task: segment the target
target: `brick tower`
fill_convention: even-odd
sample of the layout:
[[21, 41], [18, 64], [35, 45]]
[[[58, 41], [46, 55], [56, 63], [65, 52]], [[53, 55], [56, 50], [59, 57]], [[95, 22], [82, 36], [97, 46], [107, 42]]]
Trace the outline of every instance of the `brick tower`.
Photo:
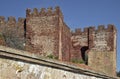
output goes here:
[[99, 25], [97, 30], [96, 31], [95, 27], [91, 27], [85, 28], [83, 32], [82, 33], [81, 29], [76, 29], [75, 32], [72, 33], [72, 37], [71, 38], [72, 42], [71, 55], [71, 60], [74, 59], [79, 60], [83, 60], [85, 63], [86, 64], [95, 70], [102, 73], [109, 75], [116, 75], [116, 31], [117, 33], [115, 26], [111, 24], [110, 23], [106, 29], [104, 25]]
[[34, 8], [32, 13], [30, 9], [27, 9], [26, 12], [26, 50], [40, 55], [45, 56], [54, 55], [54, 56], [59, 58], [61, 60], [69, 60], [70, 47], [69, 42], [70, 44], [70, 30], [66, 24], [65, 24], [63, 20], [63, 16], [61, 11], [59, 7], [56, 7], [54, 11], [53, 12], [52, 8], [48, 8], [47, 10], [44, 8], [41, 9], [39, 13], [38, 9]]
[[110, 24], [109, 24], [107, 28], [106, 28], [102, 25], [98, 26], [98, 29], [96, 30], [93, 29], [90, 34], [91, 34], [89, 38], [90, 38], [89, 40], [90, 44], [89, 42], [90, 45], [89, 46], [90, 48], [89, 47], [90, 50], [88, 54], [88, 65], [99, 72], [100, 72], [110, 75], [116, 75], [116, 31], [117, 33], [115, 26]]

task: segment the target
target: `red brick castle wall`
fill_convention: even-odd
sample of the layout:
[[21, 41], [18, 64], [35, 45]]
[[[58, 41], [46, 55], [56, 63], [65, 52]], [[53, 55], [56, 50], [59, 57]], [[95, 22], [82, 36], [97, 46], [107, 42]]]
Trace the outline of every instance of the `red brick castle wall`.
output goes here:
[[84, 63], [91, 67], [95, 70], [102, 73], [110, 75], [115, 75], [116, 73], [116, 36], [117, 32], [115, 26], [111, 24], [108, 25], [106, 29], [104, 25], [102, 25], [98, 26], [98, 29], [95, 29], [95, 27], [90, 27], [84, 28], [84, 30], [82, 32], [80, 28], [76, 29], [75, 32], [71, 32], [69, 27], [65, 24], [64, 19], [62, 12], [59, 7], [54, 8], [56, 9], [48, 8], [49, 9], [42, 8], [39, 10], [35, 8], [33, 10], [29, 9], [26, 10], [26, 18], [18, 18], [18, 20], [17, 20], [13, 17], [8, 17], [8, 20], [5, 20], [5, 18], [6, 17], [0, 16], [0, 44], [6, 46], [19, 49], [25, 50], [38, 55], [39, 56], [43, 56], [48, 57], [52, 56], [53, 58], [58, 59], [64, 61], [71, 61], [73, 60], [82, 61], [86, 62]]

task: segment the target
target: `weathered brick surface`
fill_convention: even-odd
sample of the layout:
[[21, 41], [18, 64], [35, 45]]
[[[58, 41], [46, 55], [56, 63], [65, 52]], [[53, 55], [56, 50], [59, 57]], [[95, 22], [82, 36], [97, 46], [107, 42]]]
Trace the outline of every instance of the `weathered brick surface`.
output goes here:
[[[27, 46], [32, 46], [32, 50], [31, 48], [30, 50], [35, 53], [39, 53], [43, 55], [44, 56], [48, 56], [46, 55], [53, 54], [55, 51], [56, 53], [56, 51], [55, 47], [58, 40], [57, 35], [58, 37], [58, 31], [57, 33], [58, 26], [57, 28], [58, 24], [58, 20], [57, 18], [53, 16], [49, 17], [45, 16], [46, 17], [37, 17], [29, 18], [29, 21], [27, 18], [27, 27], [26, 29], [27, 33], [26, 38], [27, 36], [27, 42], [31, 44], [32, 45], [27, 44], [29, 45]], [[26, 47], [26, 50], [29, 50], [29, 48], [27, 49]], [[27, 30], [30, 29], [32, 30]]]
[[109, 28], [105, 29], [105, 26], [101, 25], [102, 26], [98, 26], [98, 30], [94, 31], [93, 34], [93, 39], [94, 37], [93, 41], [94, 45], [93, 48], [94, 50], [103, 51], [113, 51], [114, 45], [114, 39], [115, 41], [114, 37], [116, 34], [112, 31], [116, 31], [116, 30], [113, 25], [108, 25], [108, 27]]
[[[71, 38], [73, 47], [71, 49], [71, 59], [79, 58], [80, 60], [80, 58], [84, 60], [85, 60], [85, 54], [88, 53], [88, 65], [94, 69], [100, 72], [112, 75], [115, 75], [116, 73], [116, 30], [114, 25], [109, 24], [107, 28], [106, 29], [104, 25], [102, 25], [98, 26], [98, 29], [95, 29], [95, 27], [89, 27], [87, 31], [88, 32], [81, 32], [80, 29], [78, 29], [74, 32], [76, 33], [72, 33], [72, 37]], [[83, 51], [81, 50], [83, 47]]]
[[103, 52], [98, 51], [100, 52], [97, 51], [90, 51], [89, 54], [89, 58], [88, 65], [98, 72], [105, 73], [103, 74], [112, 75], [110, 76], [116, 75], [116, 67], [114, 67], [114, 63], [115, 64], [113, 61], [115, 60], [114, 57], [113, 53], [115, 53], [110, 51], [108, 52], [109, 51]]
[[92, 27], [84, 28], [84, 30], [82, 33], [81, 29], [76, 29], [75, 32], [70, 33], [70, 28], [65, 24], [62, 13], [59, 7], [56, 7], [53, 11], [52, 8], [48, 8], [47, 11], [45, 8], [41, 8], [40, 12], [38, 9], [34, 8], [33, 11], [31, 9], [27, 9], [26, 12], [26, 18], [18, 18], [18, 22], [14, 17], [8, 17], [8, 18], [7, 22], [3, 16], [0, 16], [0, 45], [2, 45], [14, 48], [25, 50], [38, 55], [39, 56], [54, 56], [54, 58], [65, 61], [69, 61], [73, 59], [78, 60], [84, 60], [85, 63], [89, 65], [88, 66], [92, 67], [96, 70], [100, 72], [109, 74], [114, 75], [115, 75], [116, 65], [116, 30], [114, 25], [109, 24], [107, 28], [103, 27], [105, 26], [103, 25], [98, 26], [98, 29], [95, 29], [95, 27]]
[[99, 25], [98, 30], [94, 31], [93, 38], [94, 36], [93, 43], [94, 41], [94, 46], [91, 50], [88, 55], [89, 55], [88, 65], [92, 67], [96, 70], [107, 74], [114, 75], [116, 74], [116, 30], [114, 26], [115, 25], [108, 25], [108, 28], [106, 29], [105, 30], [104, 26], [100, 26]]
[[84, 28], [84, 30], [82, 33], [81, 29], [76, 29], [74, 33], [72, 33], [71, 40], [72, 44], [71, 49], [71, 59], [75, 59], [76, 58], [81, 59], [82, 57], [82, 53], [81, 49], [84, 47], [88, 47], [88, 28]]
[[70, 40], [71, 35], [69, 27], [67, 25], [63, 24], [61, 32], [62, 32], [62, 37], [61, 35], [62, 39], [62, 42], [61, 40], [62, 44], [62, 57], [63, 61], [69, 61], [70, 59], [70, 49], [71, 51], [70, 47], [71, 43], [70, 44], [71, 40], [71, 38]]
[[0, 31], [2, 38], [3, 36], [3, 42], [6, 44], [2, 44], [2, 45], [10, 47], [24, 50], [24, 45], [25, 41], [24, 34], [25, 33], [24, 30], [24, 23], [25, 19], [23, 18], [19, 18], [17, 22], [16, 23], [16, 19], [15, 18], [11, 16], [10, 18], [9, 16], [7, 22], [3, 16], [0, 16]]

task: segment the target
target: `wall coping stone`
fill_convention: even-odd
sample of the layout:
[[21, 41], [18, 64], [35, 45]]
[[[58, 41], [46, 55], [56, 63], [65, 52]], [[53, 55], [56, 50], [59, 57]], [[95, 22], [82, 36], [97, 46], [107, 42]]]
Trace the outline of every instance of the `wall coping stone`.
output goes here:
[[53, 68], [67, 71], [79, 74], [82, 74], [90, 76], [94, 76], [99, 78], [110, 79], [116, 79], [118, 78], [114, 77], [104, 74], [96, 72], [92, 70], [85, 69], [77, 66], [66, 63], [61, 61], [50, 59], [43, 57], [38, 56], [32, 53], [26, 51], [20, 50], [15, 49], [3, 46], [0, 46], [0, 58], [13, 60], [18, 61], [22, 61], [24, 62], [36, 64], [44, 66], [51, 67]]

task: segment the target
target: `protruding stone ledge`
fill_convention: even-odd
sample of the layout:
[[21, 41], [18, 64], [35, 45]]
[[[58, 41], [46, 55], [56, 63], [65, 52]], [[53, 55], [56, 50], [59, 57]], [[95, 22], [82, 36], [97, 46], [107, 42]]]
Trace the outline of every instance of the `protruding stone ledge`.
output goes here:
[[75, 73], [80, 74], [86, 75], [89, 76], [93, 76], [98, 78], [111, 79], [116, 79], [116, 78], [103, 74], [90, 70], [89, 70], [82, 68], [79, 67], [74, 65], [70, 65], [70, 64], [55, 60], [43, 58], [44, 57], [38, 57], [38, 56], [28, 52], [14, 49], [2, 46], [0, 46], [0, 59], [7, 59], [15, 61], [20, 61], [26, 63], [35, 64], [43, 66], [50, 67], [57, 69], [66, 71]]

